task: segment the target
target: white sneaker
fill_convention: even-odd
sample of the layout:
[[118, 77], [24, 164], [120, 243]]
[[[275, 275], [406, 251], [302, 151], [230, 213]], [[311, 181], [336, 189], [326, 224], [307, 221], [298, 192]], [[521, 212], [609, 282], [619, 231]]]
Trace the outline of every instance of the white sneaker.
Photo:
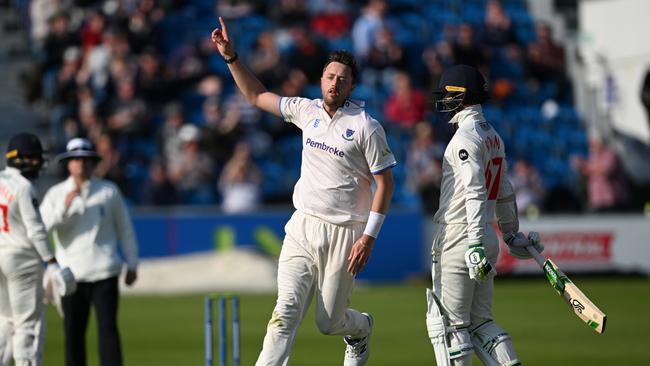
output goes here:
[[369, 344], [373, 326], [373, 319], [371, 315], [367, 313], [361, 313], [368, 318], [369, 326], [369, 332], [367, 336], [357, 339], [351, 339], [348, 337], [344, 337], [344, 340], [347, 346], [345, 351], [344, 366], [360, 366], [365, 365], [369, 357], [370, 352], [369, 349]]

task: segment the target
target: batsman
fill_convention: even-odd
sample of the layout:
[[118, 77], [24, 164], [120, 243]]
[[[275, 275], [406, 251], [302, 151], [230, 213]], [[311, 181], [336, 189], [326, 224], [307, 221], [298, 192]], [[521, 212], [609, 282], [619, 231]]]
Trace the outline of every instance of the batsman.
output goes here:
[[434, 91], [436, 110], [450, 114], [449, 123], [453, 125], [454, 134], [445, 151], [443, 161], [440, 206], [434, 217], [435, 231], [432, 247], [432, 289], [426, 290], [427, 302], [426, 324], [438, 366], [471, 366], [474, 352], [485, 365], [520, 365], [508, 333], [494, 321], [492, 312], [493, 280], [499, 249], [499, 242], [492, 223], [495, 216], [511, 255], [522, 259], [531, 257], [525, 247], [532, 245], [540, 252], [544, 249], [539, 242], [539, 233], [531, 232], [527, 237], [519, 231], [519, 223], [513, 188], [507, 178], [507, 165], [503, 140], [484, 117], [481, 105], [488, 97], [487, 81], [477, 69], [464, 65], [456, 65], [446, 70], [441, 77], [438, 89]]
[[[10, 139], [6, 152], [6, 168], [0, 171], [0, 366], [8, 366], [12, 357], [14, 366], [43, 366], [43, 349], [45, 333], [44, 308], [43, 302], [44, 294], [43, 284], [44, 262], [48, 263], [47, 270], [50, 275], [57, 276], [61, 275], [61, 270], [47, 240], [47, 234], [38, 209], [37, 195], [34, 185], [45, 163], [44, 150], [38, 137], [29, 133], [19, 133]], [[68, 276], [68, 285], [72, 286], [74, 279]]]

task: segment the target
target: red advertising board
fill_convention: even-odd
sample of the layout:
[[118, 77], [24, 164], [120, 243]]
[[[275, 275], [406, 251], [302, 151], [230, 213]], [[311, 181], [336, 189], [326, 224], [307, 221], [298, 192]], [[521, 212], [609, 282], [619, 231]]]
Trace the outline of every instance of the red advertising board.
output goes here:
[[[590, 230], [588, 231], [576, 231], [569, 231], [540, 232], [542, 242], [545, 248], [543, 255], [557, 263], [560, 267], [569, 269], [594, 268], [598, 266], [609, 266], [612, 259], [612, 245], [614, 238], [614, 232], [610, 231], [595, 232]], [[507, 245], [500, 239], [501, 252], [497, 264], [497, 270], [501, 273], [509, 273], [521, 269], [529, 267], [537, 267], [532, 261], [521, 261], [509, 255]]]

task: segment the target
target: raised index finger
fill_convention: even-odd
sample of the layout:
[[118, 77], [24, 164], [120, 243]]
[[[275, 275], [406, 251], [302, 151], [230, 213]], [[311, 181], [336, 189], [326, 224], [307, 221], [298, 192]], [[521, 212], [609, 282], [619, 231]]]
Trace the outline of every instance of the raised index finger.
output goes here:
[[219, 20], [222, 29], [222, 33], [225, 40], [228, 41], [229, 41], [228, 36], [227, 27], [222, 17], [220, 15]]

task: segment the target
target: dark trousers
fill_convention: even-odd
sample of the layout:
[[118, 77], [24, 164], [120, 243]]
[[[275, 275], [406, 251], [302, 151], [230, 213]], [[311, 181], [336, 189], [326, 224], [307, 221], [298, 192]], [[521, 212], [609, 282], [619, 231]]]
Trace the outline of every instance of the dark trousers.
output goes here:
[[62, 298], [62, 306], [64, 311], [65, 357], [66, 366], [86, 366], [87, 362], [86, 357], [85, 336], [88, 323], [91, 305], [94, 306], [97, 323], [100, 360], [100, 366], [122, 366], [122, 356], [117, 321], [118, 299], [118, 277], [112, 277], [107, 279], [95, 282], [78, 282], [77, 290], [74, 294]]

